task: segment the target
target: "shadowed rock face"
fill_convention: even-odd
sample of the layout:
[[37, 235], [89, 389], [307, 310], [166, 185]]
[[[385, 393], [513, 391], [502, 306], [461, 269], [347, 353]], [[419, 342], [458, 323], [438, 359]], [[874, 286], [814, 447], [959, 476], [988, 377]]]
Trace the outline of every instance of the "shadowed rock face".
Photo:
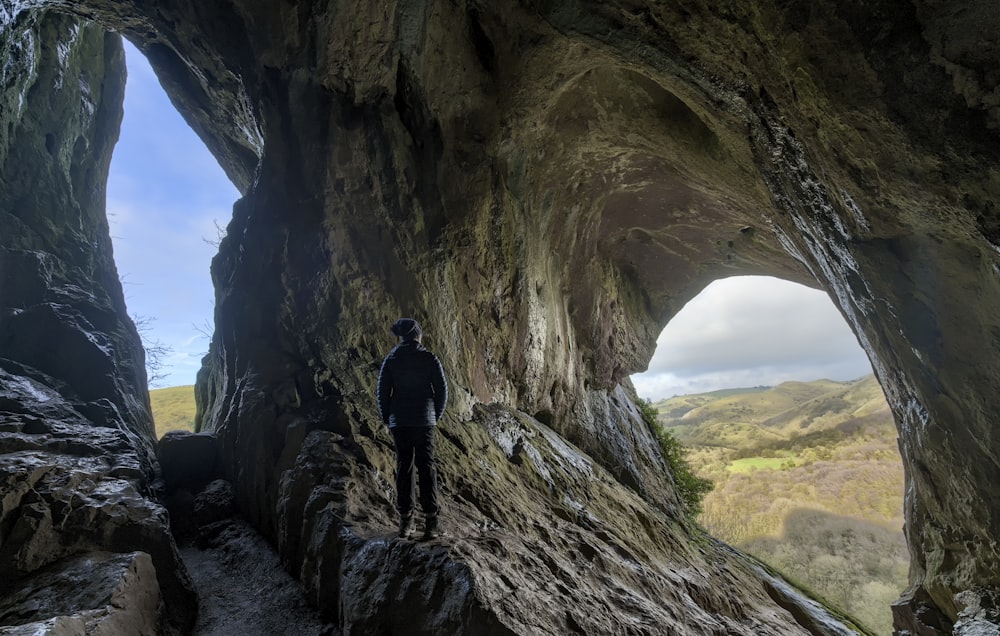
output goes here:
[[[217, 434], [241, 510], [280, 547], [287, 566], [346, 631], [402, 630], [384, 608], [396, 598], [430, 630], [683, 633], [823, 631], [822, 622], [727, 550], [678, 523], [678, 504], [658, 451], [631, 404], [626, 376], [645, 367], [664, 323], [708, 283], [722, 276], [761, 272], [815, 285], [828, 291], [866, 349], [896, 416], [907, 474], [906, 531], [912, 555], [911, 589], [895, 611], [898, 626], [919, 634], [947, 630], [966, 606], [980, 615], [1000, 570], [997, 444], [992, 423], [997, 407], [1000, 283], [998, 16], [992, 2], [766, 2], [753, 5], [700, 2], [668, 7], [636, 2], [409, 3], [93, 2], [72, 3], [71, 13], [128, 36], [148, 55], [175, 103], [244, 194], [212, 268], [217, 291], [216, 334], [199, 383], [201, 426]], [[450, 376], [454, 399], [440, 434], [453, 542], [427, 548], [391, 541], [390, 439], [379, 427], [372, 396], [377, 365], [392, 343], [386, 327], [401, 314], [418, 317]], [[72, 266], [111, 256], [100, 214], [80, 225], [101, 243], [30, 242], [76, 205], [70, 198], [25, 210], [22, 198], [3, 198], [4, 245], [30, 252], [2, 262], [4, 356], [66, 382], [88, 404], [101, 394], [120, 408], [139, 376], [111, 367], [112, 386], [84, 387], [81, 371], [57, 365], [6, 334], [21, 312], [62, 288], [32, 263], [55, 258]], [[31, 41], [53, 42], [38, 7], [70, 12], [69, 2], [3, 3], [5, 77], [33, 77], [18, 64]], [[38, 149], [50, 111], [4, 109], [0, 159], [26, 167], [52, 164]], [[66, 159], [103, 184], [107, 153], [87, 152]], [[121, 295], [113, 281], [84, 268], [80, 293]], [[75, 325], [63, 306], [35, 309], [46, 332]], [[148, 435], [143, 407], [124, 419]], [[2, 103], [15, 104], [28, 80], [18, 80]], [[87, 138], [109, 144], [113, 135], [94, 130]]]
[[0, 573], [0, 625], [29, 624], [22, 633], [48, 629], [67, 633], [153, 633], [156, 628], [179, 631], [194, 623], [196, 598], [169, 531], [165, 509], [152, 497], [156, 465], [152, 449], [152, 427], [141, 343], [126, 310], [113, 259], [104, 206], [107, 171], [122, 112], [124, 60], [119, 37], [71, 17], [20, 10], [3, 1], [0, 5], [0, 308]]

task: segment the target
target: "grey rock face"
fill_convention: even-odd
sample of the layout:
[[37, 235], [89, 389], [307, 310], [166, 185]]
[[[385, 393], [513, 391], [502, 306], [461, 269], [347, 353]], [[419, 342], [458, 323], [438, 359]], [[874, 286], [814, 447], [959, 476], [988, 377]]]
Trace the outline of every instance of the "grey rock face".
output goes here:
[[[45, 568], [50, 578], [71, 577], [73, 572], [88, 567], [73, 560], [75, 556], [96, 551], [141, 553], [142, 564], [135, 565], [135, 554], [122, 561], [113, 555], [99, 558], [123, 564], [144, 582], [123, 581], [123, 594], [130, 599], [124, 610], [138, 612], [137, 616], [120, 620], [152, 622], [153, 628], [182, 630], [193, 623], [196, 611], [194, 592], [169, 531], [166, 510], [156, 502], [151, 491], [152, 467], [150, 457], [137, 453], [134, 437], [122, 423], [118, 427], [98, 426], [71, 406], [55, 391], [34, 378], [0, 372], [0, 493], [4, 493], [0, 505], [0, 568], [5, 574], [0, 594], [13, 585], [29, 596], [36, 572]], [[65, 617], [100, 609], [69, 598], [55, 609], [34, 596], [35, 612], [41, 620], [55, 619], [65, 607]], [[79, 594], [103, 599], [105, 582], [100, 576], [89, 582], [78, 579]], [[130, 598], [135, 593], [145, 598], [156, 592], [151, 612], [146, 612], [146, 601]], [[2, 624], [9, 624], [10, 617], [26, 615], [24, 611], [11, 609]], [[161, 614], [159, 602], [161, 595], [165, 603]], [[119, 618], [110, 619], [115, 626]]]
[[17, 634], [81, 634], [111, 636], [130, 634], [138, 636], [157, 636], [161, 599], [154, 566], [148, 554], [140, 552], [121, 554], [89, 553], [59, 561], [39, 570], [16, 584], [0, 601], [0, 623], [14, 628], [0, 628], [0, 634], [13, 636]]
[[[156, 466], [141, 344], [125, 308], [113, 258], [103, 202], [108, 167], [121, 116], [125, 72], [119, 38], [71, 17], [6, 2], [0, 3], [0, 266], [0, 566], [3, 594], [11, 593], [2, 623], [40, 622], [51, 633], [132, 633], [181, 632], [194, 623], [197, 602], [169, 531], [165, 510], [157, 503], [153, 490]], [[78, 596], [50, 586], [45, 577], [75, 577]], [[104, 574], [87, 581], [78, 572], [91, 566]]]
[[[320, 607], [340, 616], [344, 629], [402, 629], [377, 610], [387, 598], [464, 600], [465, 619], [448, 603], [419, 615], [422, 626], [521, 632], [591, 630], [688, 633], [802, 629], [736, 556], [684, 528], [665, 469], [629, 398], [627, 376], [646, 365], [661, 327], [712, 279], [762, 272], [816, 285], [830, 294], [866, 349], [896, 416], [907, 475], [906, 511], [913, 586], [895, 607], [898, 629], [949, 629], [959, 617], [959, 594], [995, 584], [1000, 566], [996, 434], [1000, 293], [1000, 103], [996, 98], [998, 14], [990, 1], [688, 3], [564, 2], [389, 3], [175, 2], [168, 7], [135, 2], [3, 3], [3, 69], [18, 80], [4, 94], [2, 219], [0, 354], [48, 375], [91, 422], [119, 422], [141, 458], [149, 447], [138, 359], [115, 288], [97, 191], [115, 120], [83, 138], [48, 132], [49, 120], [84, 126], [65, 109], [113, 102], [70, 91], [57, 104], [22, 110], [21, 101], [51, 95], [64, 65], [38, 62], [73, 31], [70, 18], [43, 17], [42, 6], [74, 13], [132, 37], [148, 55], [178, 107], [244, 193], [211, 271], [217, 288], [217, 332], [199, 384], [201, 427], [215, 433], [238, 506], [274, 543]], [[404, 313], [420, 319], [452, 382], [454, 398], [441, 436], [450, 514], [466, 541], [443, 553], [376, 539], [391, 520], [391, 448], [374, 412], [372, 393], [378, 362], [393, 343], [383, 328]], [[96, 372], [83, 378], [77, 365], [24, 342], [36, 323]], [[405, 576], [406, 569], [428, 573], [426, 589]], [[357, 597], [366, 575], [380, 583]], [[512, 606], [505, 587], [524, 591]]]

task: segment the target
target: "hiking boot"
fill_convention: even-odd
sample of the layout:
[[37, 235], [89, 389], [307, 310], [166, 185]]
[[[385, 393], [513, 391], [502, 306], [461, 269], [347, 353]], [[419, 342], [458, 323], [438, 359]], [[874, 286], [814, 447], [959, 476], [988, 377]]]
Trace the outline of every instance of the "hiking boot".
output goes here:
[[426, 518], [423, 538], [426, 540], [438, 538], [444, 534], [439, 528], [437, 516], [431, 516]]
[[398, 536], [400, 538], [405, 539], [409, 537], [412, 531], [413, 524], [413, 520], [412, 516], [403, 516], [400, 520]]

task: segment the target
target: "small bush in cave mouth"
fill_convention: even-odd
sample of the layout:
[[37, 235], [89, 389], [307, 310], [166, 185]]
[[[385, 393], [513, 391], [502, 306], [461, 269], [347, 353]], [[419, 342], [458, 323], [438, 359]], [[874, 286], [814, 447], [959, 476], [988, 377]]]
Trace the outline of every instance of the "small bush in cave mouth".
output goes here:
[[671, 431], [661, 425], [658, 420], [658, 411], [650, 401], [638, 398], [636, 402], [643, 420], [658, 441], [662, 454], [668, 465], [673, 476], [678, 493], [687, 515], [693, 518], [700, 514], [702, 510], [701, 504], [704, 496], [713, 489], [714, 485], [710, 480], [701, 478], [694, 474], [685, 456], [687, 451], [675, 437]]

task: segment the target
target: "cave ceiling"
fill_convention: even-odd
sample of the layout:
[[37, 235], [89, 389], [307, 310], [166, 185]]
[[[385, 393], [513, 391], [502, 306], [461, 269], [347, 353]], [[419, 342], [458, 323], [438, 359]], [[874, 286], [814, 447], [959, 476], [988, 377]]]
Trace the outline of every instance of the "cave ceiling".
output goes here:
[[[3, 2], [5, 109], [0, 147], [8, 160], [53, 122], [10, 106], [32, 60], [9, 52], [33, 51], [46, 12], [84, 20], [129, 39], [148, 57], [168, 95], [243, 194], [213, 265], [217, 330], [199, 382], [200, 426], [217, 434], [241, 505], [276, 536], [282, 524], [280, 458], [295, 457], [291, 422], [310, 417], [364, 447], [379, 435], [369, 427], [372, 366], [386, 347], [385, 335], [371, 328], [407, 313], [420, 319], [454, 380], [456, 416], [472, 421], [483, 405], [502, 405], [542, 419], [647, 499], [668, 508], [672, 496], [619, 407], [630, 389], [627, 376], [646, 367], [663, 325], [716, 277], [766, 273], [826, 290], [868, 353], [895, 415], [907, 478], [906, 509], [912, 588], [896, 619], [907, 626], [925, 602], [953, 622], [968, 589], [994, 590], [1000, 577], [1000, 449], [994, 419], [1000, 407], [1000, 210], [1000, 13], [990, 1], [681, 3], [614, 1], [348, 3], [87, 1]], [[44, 220], [78, 199], [47, 203], [18, 190], [20, 167], [7, 161], [5, 207], [19, 217], [7, 248], [66, 254], [104, 243], [51, 229]], [[82, 191], [81, 165], [107, 163], [115, 134], [103, 129], [87, 133], [104, 145], [53, 154]], [[101, 50], [109, 105], [120, 88], [121, 58], [110, 41]], [[81, 284], [114, 288], [110, 265], [91, 262]], [[27, 364], [33, 354], [9, 338], [6, 355]], [[44, 267], [4, 256], [41, 281]], [[71, 98], [103, 104], [103, 96], [82, 90]], [[51, 376], [78, 373], [45, 360]], [[122, 392], [117, 379], [91, 392]], [[122, 305], [118, 288], [101, 307]], [[123, 398], [118, 411], [143, 407]]]

